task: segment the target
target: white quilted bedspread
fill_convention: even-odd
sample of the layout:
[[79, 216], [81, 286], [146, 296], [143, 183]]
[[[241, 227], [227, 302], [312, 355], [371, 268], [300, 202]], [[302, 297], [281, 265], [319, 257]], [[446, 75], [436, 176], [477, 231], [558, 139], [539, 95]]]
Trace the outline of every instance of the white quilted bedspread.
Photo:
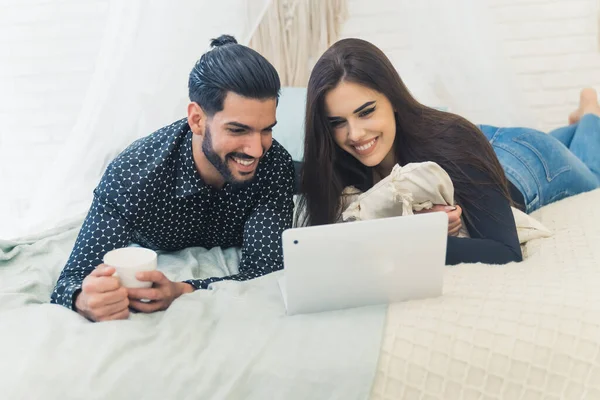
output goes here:
[[434, 299], [396, 304], [389, 307], [377, 373], [370, 399], [600, 399], [600, 206], [600, 189], [593, 192], [570, 198], [541, 209], [533, 215], [555, 233], [553, 237], [529, 242], [524, 249], [527, 258], [524, 262], [500, 266], [473, 264], [449, 268], [445, 276], [444, 296]]

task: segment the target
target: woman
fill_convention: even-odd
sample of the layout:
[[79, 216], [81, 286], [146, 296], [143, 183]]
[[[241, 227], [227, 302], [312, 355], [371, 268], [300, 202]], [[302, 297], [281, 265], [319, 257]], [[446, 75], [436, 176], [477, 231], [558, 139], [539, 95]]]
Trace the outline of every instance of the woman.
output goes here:
[[[334, 223], [340, 218], [342, 189], [352, 185], [364, 192], [390, 173], [395, 164], [432, 161], [444, 168], [454, 184], [457, 203], [461, 205], [470, 238], [448, 237], [446, 264], [466, 262], [503, 263], [523, 260], [511, 208], [513, 204], [529, 212], [560, 198], [596, 188], [600, 185], [600, 120], [597, 115], [588, 114], [591, 107], [587, 102], [575, 118], [580, 118], [579, 125], [596, 131], [586, 132], [585, 139], [577, 127], [566, 128], [549, 136], [532, 130], [516, 128], [506, 130], [483, 125], [480, 129], [460, 116], [426, 107], [412, 97], [389, 60], [380, 49], [365, 41], [357, 39], [347, 39], [338, 42], [325, 52], [312, 71], [307, 90], [304, 163], [301, 177], [300, 224], [317, 225]], [[459, 214], [450, 217], [450, 230], [456, 230]]]

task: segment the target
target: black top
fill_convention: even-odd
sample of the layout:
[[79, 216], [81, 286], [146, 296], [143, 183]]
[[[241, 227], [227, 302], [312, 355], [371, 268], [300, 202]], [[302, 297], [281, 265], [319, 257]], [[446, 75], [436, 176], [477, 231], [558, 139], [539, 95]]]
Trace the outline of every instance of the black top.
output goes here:
[[211, 283], [221, 279], [244, 280], [254, 278], [282, 268], [281, 234], [284, 230], [291, 227], [293, 210], [294, 169], [290, 154], [275, 141], [259, 163], [255, 178], [251, 184], [240, 187], [227, 184], [220, 190], [203, 183], [192, 159], [192, 133], [185, 118], [134, 142], [110, 164], [95, 191], [92, 205], [80, 231], [73, 250], [51, 296], [51, 301], [72, 308], [74, 297], [81, 288], [83, 279], [101, 262], [105, 253], [113, 249], [127, 246], [132, 242], [151, 249], [171, 251], [195, 246], [206, 247], [243, 247], [238, 274], [229, 277], [186, 281], [196, 288], [205, 288]]
[[[522, 261], [522, 255], [514, 218], [509, 201], [495, 185], [478, 185], [479, 190], [477, 198], [473, 199], [474, 205], [459, 204], [467, 217], [463, 219], [471, 237], [469, 238], [448, 237], [446, 263], [450, 265], [461, 263], [474, 263], [479, 262], [491, 264], [503, 264], [514, 261]], [[489, 182], [489, 178], [483, 173], [471, 167], [463, 169], [475, 182]], [[515, 191], [520, 194], [513, 185], [511, 195]], [[515, 199], [516, 202], [522, 201], [522, 194], [520, 199]]]

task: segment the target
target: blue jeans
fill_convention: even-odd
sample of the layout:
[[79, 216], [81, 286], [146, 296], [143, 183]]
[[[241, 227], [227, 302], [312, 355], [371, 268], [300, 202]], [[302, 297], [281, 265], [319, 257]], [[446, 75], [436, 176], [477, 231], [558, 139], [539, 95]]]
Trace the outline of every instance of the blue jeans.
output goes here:
[[543, 206], [570, 196], [589, 191], [600, 187], [600, 117], [592, 114], [585, 114], [578, 123], [557, 129], [547, 134], [530, 128], [501, 128], [485, 125], [478, 125], [489, 140], [508, 178], [522, 194], [525, 202], [526, 211], [529, 213]]

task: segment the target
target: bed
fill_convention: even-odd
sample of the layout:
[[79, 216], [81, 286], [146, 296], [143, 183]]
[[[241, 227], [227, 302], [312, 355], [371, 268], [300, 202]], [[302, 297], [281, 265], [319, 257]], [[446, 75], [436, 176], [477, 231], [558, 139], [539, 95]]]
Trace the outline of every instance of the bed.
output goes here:
[[[63, 399], [93, 398], [312, 399], [589, 399], [600, 398], [600, 256], [600, 210], [600, 189], [561, 201], [538, 211], [533, 215], [554, 232], [553, 237], [530, 241], [524, 246], [525, 262], [499, 266], [465, 264], [447, 268], [443, 295], [439, 298], [287, 318], [276, 282], [279, 272], [246, 283], [223, 282], [178, 299], [167, 311], [149, 315], [133, 314], [129, 320], [95, 324], [62, 307], [48, 304], [50, 292], [73, 244], [80, 220], [36, 238], [0, 244], [0, 387], [6, 399], [58, 398]], [[240, 254], [236, 249], [188, 249], [174, 254], [160, 254], [159, 266], [171, 279], [233, 273]]]
[[448, 268], [445, 277], [443, 296], [435, 299], [391, 305], [388, 309], [377, 373], [371, 394], [371, 400], [396, 399], [600, 399], [600, 248], [600, 210], [595, 206], [600, 200], [600, 189], [548, 205], [532, 215], [555, 233], [552, 237], [530, 241], [524, 247], [525, 261], [502, 266], [466, 264]]

